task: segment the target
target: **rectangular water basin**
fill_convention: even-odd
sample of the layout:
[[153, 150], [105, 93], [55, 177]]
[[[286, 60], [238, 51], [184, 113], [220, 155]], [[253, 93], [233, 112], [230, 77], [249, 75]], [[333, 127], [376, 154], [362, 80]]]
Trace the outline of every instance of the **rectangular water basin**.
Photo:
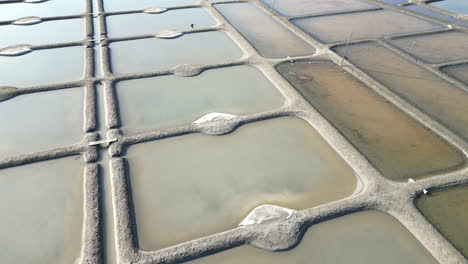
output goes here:
[[398, 38], [389, 40], [390, 43], [398, 47], [403, 51], [409, 53], [411, 50], [411, 55], [427, 63], [440, 63], [465, 59], [468, 59], [468, 34], [457, 31], [450, 31], [448, 32], [438, 33], [408, 37]]
[[[428, 70], [421, 67], [403, 58], [386, 48], [375, 43], [369, 42], [360, 44], [350, 45], [347, 52], [347, 59], [356, 66], [376, 80], [423, 111], [430, 115], [444, 125], [466, 139], [468, 138], [468, 97], [468, 93], [451, 84]], [[343, 55], [345, 47], [341, 46], [335, 49], [341, 55]]]
[[426, 195], [419, 197], [416, 201], [416, 205], [418, 208], [425, 216], [463, 255], [468, 258], [468, 186], [461, 186], [459, 187], [431, 192], [430, 195]]
[[262, 56], [274, 58], [291, 56], [312, 55], [315, 53], [315, 48], [307, 43], [273, 18], [253, 4], [249, 3], [234, 3], [232, 4], [217, 4], [215, 6], [230, 23], [258, 50]]
[[445, 13], [439, 12], [434, 10], [423, 6], [417, 5], [409, 5], [402, 8], [415, 12], [419, 14], [429, 16], [440, 20], [448, 23], [452, 23], [461, 26], [468, 27], [468, 21], [463, 20], [455, 18], [454, 16]]
[[247, 66], [238, 66], [234, 67], [223, 68], [206, 71], [197, 76], [187, 78], [172, 75], [118, 82], [116, 86], [123, 126], [122, 130], [127, 134], [146, 132], [152, 130], [178, 126], [190, 123], [208, 113], [217, 112], [240, 115], [276, 109], [282, 106], [284, 99], [274, 85], [255, 67]]
[[114, 11], [137, 10], [141, 10], [152, 7], [160, 7], [164, 8], [176, 6], [194, 5], [197, 4], [197, 0], [140, 0], [136, 1], [116, 0], [104, 0], [104, 8], [106, 12]]
[[18, 96], [6, 101], [0, 102], [0, 123], [4, 124], [0, 130], [0, 158], [26, 153], [38, 151], [50, 150], [57, 147], [65, 146], [79, 142], [84, 135], [83, 130], [83, 100], [84, 90], [81, 88], [73, 88], [69, 89], [37, 93]]
[[79, 157], [72, 157], [62, 159], [43, 162], [0, 170], [0, 191], [2, 198], [0, 202], [0, 209], [3, 213], [0, 219], [0, 263], [17, 263], [28, 264], [45, 263], [52, 264], [75, 263], [80, 254], [83, 219], [83, 165]]
[[175, 39], [164, 39], [152, 38], [128, 41], [114, 42], [110, 44], [112, 69], [114, 73], [143, 72], [166, 70], [170, 69], [177, 65], [184, 64], [217, 64], [229, 62], [240, 59], [244, 54], [238, 47], [225, 33], [219, 32], [204, 32], [202, 33], [186, 34]]
[[[278, 71], [323, 115], [363, 154], [386, 176], [393, 180], [405, 180], [410, 177], [416, 178], [425, 176], [429, 174], [459, 167], [464, 163], [464, 158], [461, 152], [457, 151], [445, 142], [430, 132], [416, 121], [401, 112], [387, 101], [368, 88], [362, 83], [331, 62], [317, 61], [301, 61], [292, 63], [285, 63], [278, 66]], [[391, 129], [381, 129], [385, 127], [391, 127]]]
[[243, 246], [225, 251], [187, 263], [194, 264], [240, 264], [249, 263], [262, 264], [309, 263], [332, 264], [396, 264], [434, 264], [438, 263], [422, 245], [394, 218], [384, 213], [373, 211], [365, 211], [351, 214], [314, 225], [308, 229], [298, 246], [288, 251], [280, 252], [271, 252], [255, 248], [251, 246]]
[[10, 25], [0, 26], [0, 45], [0, 49], [9, 46], [17, 44], [23, 44], [38, 45], [58, 43], [65, 42], [80, 41], [85, 38], [85, 32], [84, 19], [69, 19], [63, 20], [47, 21], [32, 25]]
[[[118, 37], [155, 34], [161, 31], [165, 30], [186, 31], [195, 29], [211, 27], [216, 25], [216, 21], [204, 9], [198, 8], [192, 8], [188, 9], [180, 9], [172, 10], [159, 14], [154, 14], [140, 13], [121, 15], [115, 15], [106, 17], [107, 27], [109, 37]], [[193, 29], [191, 26], [193, 23]]]
[[291, 0], [260, 0], [265, 4], [280, 14], [284, 16], [292, 17], [297, 16], [314, 15], [330, 13], [336, 12], [351, 11], [359, 10], [379, 7], [366, 1], [360, 0]]
[[283, 117], [244, 125], [228, 135], [212, 136], [200, 134], [185, 135], [131, 146], [128, 150], [128, 158], [135, 214], [140, 248], [144, 250], [154, 250], [230, 229], [236, 227], [253, 208], [263, 204], [272, 204], [297, 209], [302, 209], [344, 198], [355, 192], [357, 179], [353, 171], [347, 164], [321, 137], [306, 121], [291, 117]]
[[427, 20], [402, 13], [386, 9], [384, 10], [363, 12], [335, 15], [307, 18], [293, 20], [292, 22], [307, 33], [325, 43], [333, 43], [347, 41], [350, 35], [352, 34], [351, 40], [376, 39], [384, 36], [397, 34], [408, 33], [444, 28], [444, 26], [431, 22]]
[[84, 47], [80, 46], [72, 46], [74, 47], [59, 48], [40, 50], [33, 50], [32, 52], [18, 56], [0, 56], [0, 86], [13, 86], [18, 88], [67, 82], [78, 81], [83, 77], [84, 71]]
[[85, 12], [85, 7], [86, 1], [64, 0], [50, 0], [37, 3], [30, 3], [26, 2], [18, 3], [0, 4], [0, 21], [15, 20], [24, 17], [34, 16], [39, 17], [51, 17], [60, 16], [79, 15]]
[[468, 64], [459, 64], [461, 65], [456, 65], [444, 67], [441, 70], [445, 73], [458, 80], [466, 85], [468, 85]]
[[464, 15], [468, 15], [468, 2], [463, 0], [442, 0], [444, 1], [439, 1], [433, 2], [428, 5], [450, 12], [457, 14]]

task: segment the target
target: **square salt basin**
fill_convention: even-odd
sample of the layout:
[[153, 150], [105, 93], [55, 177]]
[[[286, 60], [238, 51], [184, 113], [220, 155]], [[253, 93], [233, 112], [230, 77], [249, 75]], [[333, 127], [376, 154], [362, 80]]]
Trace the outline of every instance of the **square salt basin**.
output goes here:
[[205, 71], [197, 76], [187, 78], [173, 75], [118, 82], [116, 88], [124, 133], [132, 134], [189, 124], [204, 115], [213, 112], [218, 112], [239, 115], [265, 111], [280, 108], [285, 100], [276, 88], [257, 68], [250, 66], [236, 66]]
[[0, 4], [0, 21], [15, 20], [19, 18], [32, 16], [41, 17], [70, 16], [68, 15], [79, 15], [85, 12], [85, 1], [65, 0], [51, 0], [38, 3], [29, 3], [25, 2], [21, 3]]
[[467, 27], [468, 27], [468, 21], [455, 18], [454, 16], [428, 8], [424, 6], [417, 5], [411, 4], [412, 5], [403, 6], [404, 9], [418, 13], [424, 15], [435, 18], [448, 23], [452, 23], [460, 26]]
[[168, 70], [178, 65], [185, 64], [198, 64], [207, 65], [225, 63], [240, 59], [244, 54], [235, 43], [225, 33], [219, 32], [204, 32], [200, 33], [186, 34], [174, 39], [163, 39], [153, 38], [125, 41], [113, 42], [109, 45], [110, 49], [112, 69], [114, 73], [147, 72]]
[[26, 165], [0, 170], [0, 209], [3, 213], [0, 219], [0, 263], [15, 263], [28, 264], [45, 263], [52, 264], [75, 263], [76, 259], [80, 257], [81, 241], [83, 223], [83, 165], [79, 157], [65, 158]]
[[282, 15], [290, 17], [299, 16], [311, 15], [324, 14], [336, 12], [351, 11], [373, 8], [378, 8], [379, 6], [374, 5], [364, 0], [295, 0], [260, 0], [265, 4]]
[[78, 81], [84, 76], [84, 57], [85, 49], [81, 46], [75, 46], [71, 47], [39, 50], [34, 50], [29, 53], [17, 56], [0, 56], [0, 86], [12, 86], [17, 88], [61, 83], [66, 82]]
[[436, 191], [418, 198], [415, 203], [417, 207], [425, 216], [461, 253], [468, 258], [468, 186], [463, 185], [454, 188]]
[[[210, 14], [203, 9], [199, 8], [192, 8], [188, 9], [182, 9], [170, 10], [160, 14], [154, 14], [140, 13], [120, 15], [106, 16], [107, 30], [110, 38], [140, 35], [153, 35], [161, 31], [166, 30], [185, 31], [195, 29], [205, 28], [215, 26], [216, 22]], [[195, 25], [192, 29], [191, 24]]]
[[83, 106], [84, 96], [84, 92], [83, 88], [72, 88], [68, 89], [21, 95], [0, 103], [0, 123], [5, 124], [0, 131], [0, 159], [10, 156], [39, 151], [44, 151], [77, 143], [84, 137], [83, 126], [83, 119], [84, 111]]
[[197, 0], [140, 0], [136, 1], [116, 0], [104, 0], [104, 8], [106, 12], [122, 11], [135, 10], [143, 10], [147, 8], [154, 7], [159, 7], [164, 8], [178, 6], [193, 5], [197, 4]]
[[84, 19], [64, 19], [66, 20], [45, 21], [37, 24], [29, 25], [8, 25], [0, 26], [0, 45], [0, 49], [17, 44], [22, 44], [39, 45], [66, 42], [80, 41], [85, 38], [85, 32]]
[[468, 15], [468, 2], [463, 0], [446, 0], [442, 1], [439, 1], [428, 4], [430, 5], [437, 8], [450, 12], [457, 14], [464, 15]]
[[443, 67], [441, 70], [443, 72], [454, 78], [463, 83], [466, 85], [468, 85], [468, 64], [462, 64], [458, 65], [455, 65]]
[[[409, 177], [418, 178], [427, 177], [442, 172], [458, 169], [465, 164], [465, 156], [448, 143], [429, 131], [415, 120], [411, 118], [335, 64], [329, 61], [311, 61], [290, 62], [277, 65], [277, 70], [326, 118], [362, 153], [387, 177], [396, 181], [406, 181]], [[381, 129], [384, 127], [390, 127], [393, 129]]]
[[347, 41], [352, 32], [351, 40], [375, 39], [390, 35], [409, 33], [445, 28], [446, 27], [424, 19], [394, 11], [385, 9], [376, 11], [362, 12], [334, 15], [296, 19], [291, 21], [310, 35], [325, 43], [334, 43]]
[[242, 264], [246, 263], [265, 264], [283, 264], [287, 263], [302, 264], [310, 263], [331, 264], [433, 264], [438, 263], [410, 232], [395, 219], [387, 214], [375, 211], [368, 211], [355, 213], [316, 224], [308, 229], [297, 248], [282, 252], [271, 252], [255, 248], [251, 246], [243, 246], [225, 251], [189, 262], [189, 264]]
[[[463, 138], [468, 139], [468, 96], [467, 92], [443, 79], [436, 74], [400, 56], [396, 53], [374, 42], [365, 42], [348, 46], [347, 53], [347, 60], [399, 96], [422, 111], [429, 115], [437, 121]], [[342, 45], [334, 49], [341, 57], [345, 53], [346, 45]]]
[[389, 40], [390, 43], [396, 46], [403, 51], [408, 53], [411, 49], [411, 55], [427, 63], [441, 63], [460, 60], [464, 60], [468, 59], [468, 34], [458, 31], [450, 31], [446, 32], [398, 38]]
[[258, 51], [263, 56], [273, 58], [286, 57], [291, 56], [312, 55], [316, 52], [315, 48], [307, 43], [254, 4], [250, 3], [231, 3], [229, 4], [216, 4], [215, 6], [221, 13]]
[[235, 228], [252, 209], [263, 204], [272, 204], [295, 209], [303, 209], [341, 199], [352, 195], [357, 187], [357, 178], [354, 172], [346, 163], [307, 122], [297, 118], [283, 117], [244, 125], [228, 135], [218, 136], [194, 134], [170, 138], [134, 145], [128, 148], [128, 159], [133, 202], [138, 234], [139, 247], [144, 250], [155, 250], [193, 239]]

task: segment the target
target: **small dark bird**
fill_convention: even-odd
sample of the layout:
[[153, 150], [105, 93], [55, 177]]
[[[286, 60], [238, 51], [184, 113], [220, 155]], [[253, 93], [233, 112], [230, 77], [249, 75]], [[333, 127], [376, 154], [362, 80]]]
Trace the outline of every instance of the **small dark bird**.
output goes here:
[[194, 28], [194, 24], [191, 24], [191, 28], [193, 29]]

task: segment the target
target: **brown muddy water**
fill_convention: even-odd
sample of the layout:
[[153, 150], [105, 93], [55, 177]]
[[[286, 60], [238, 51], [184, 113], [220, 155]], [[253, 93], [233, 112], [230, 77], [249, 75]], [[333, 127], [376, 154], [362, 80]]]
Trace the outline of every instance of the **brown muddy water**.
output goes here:
[[116, 88], [124, 132], [131, 134], [145, 132], [152, 130], [189, 124], [204, 115], [213, 112], [219, 112], [240, 115], [276, 109], [280, 108], [284, 102], [284, 98], [269, 80], [257, 68], [250, 66], [239, 66], [205, 71], [197, 76], [186, 78], [172, 75], [118, 82]]
[[393, 264], [397, 263], [404, 264], [434, 264], [438, 263], [422, 245], [394, 218], [384, 213], [373, 211], [365, 211], [351, 214], [314, 225], [308, 229], [299, 245], [291, 250], [282, 252], [270, 252], [250, 246], [242, 246], [189, 262], [191, 264], [213, 264], [217, 263], [230, 264], [252, 263], [261, 264], [301, 264], [308, 263], [331, 264]]
[[407, 37], [392, 39], [388, 41], [399, 48], [403, 51], [409, 53], [411, 50], [411, 55], [427, 63], [440, 63], [465, 59], [468, 59], [468, 34], [457, 31], [450, 31], [447, 32]]
[[26, 264], [47, 263], [51, 264], [74, 263], [79, 256], [81, 247], [81, 238], [83, 215], [83, 164], [80, 157], [70, 157], [0, 170], [0, 192], [2, 196], [0, 203], [0, 209], [2, 213], [0, 220], [0, 254], [2, 263], [19, 263]]
[[374, 39], [389, 35], [422, 31], [444, 28], [444, 26], [419, 18], [391, 10], [380, 10], [376, 11], [362, 12], [346, 14], [316, 17], [293, 20], [292, 22], [304, 31], [321, 41], [327, 43], [333, 43], [347, 41], [350, 35], [352, 34], [351, 40]]
[[428, 195], [425, 195], [416, 200], [416, 205], [418, 208], [439, 231], [466, 257], [468, 257], [468, 186], [460, 186], [460, 187], [432, 192]]
[[282, 15], [291, 17], [296, 16], [313, 15], [337, 12], [358, 10], [377, 7], [366, 1], [358, 0], [316, 0], [312, 1], [308, 0], [260, 0], [265, 4]]
[[[421, 67], [403, 58], [386, 48], [375, 43], [369, 42], [360, 44], [350, 45], [348, 49], [347, 59], [352, 63], [382, 84], [424, 112], [430, 115], [463, 138], [468, 139], [468, 97], [468, 93], [449, 83], [428, 70]], [[341, 56], [344, 52], [345, 46], [341, 46], [335, 49]]]
[[233, 4], [219, 4], [215, 6], [230, 23], [264, 56], [274, 58], [292, 56], [313, 55], [316, 49], [308, 44], [254, 4], [248, 3], [235, 3]]
[[464, 163], [463, 155], [409, 117], [398, 110], [398, 109], [333, 63], [325, 61], [301, 61], [299, 62], [282, 64], [277, 67], [278, 71], [317, 109], [363, 154], [386, 176], [393, 180], [405, 180], [410, 177], [416, 178], [428, 176], [429, 174], [457, 167]]
[[84, 137], [83, 128], [83, 118], [84, 114], [83, 107], [84, 88], [72, 88], [61, 90], [37, 93], [18, 96], [6, 101], [0, 102], [0, 123], [5, 124], [0, 131], [0, 158], [15, 155], [38, 151], [50, 150], [57, 147], [62, 147], [79, 142]]
[[240, 49], [225, 33], [219, 32], [202, 32], [204, 33], [187, 34], [174, 39], [162, 39], [154, 38], [126, 41], [116, 42], [110, 43], [112, 69], [114, 73], [145, 72], [157, 71], [170, 69], [179, 64], [215, 64], [229, 62], [240, 58], [244, 55]]
[[295, 209], [307, 208], [347, 197], [355, 191], [357, 178], [352, 170], [309, 124], [299, 118], [285, 117], [243, 125], [233, 132], [222, 136], [212, 136], [200, 134], [185, 135], [131, 146], [127, 155], [130, 168], [130, 175], [140, 248], [144, 250], [154, 250], [236, 227], [253, 208], [263, 204], [273, 204]]

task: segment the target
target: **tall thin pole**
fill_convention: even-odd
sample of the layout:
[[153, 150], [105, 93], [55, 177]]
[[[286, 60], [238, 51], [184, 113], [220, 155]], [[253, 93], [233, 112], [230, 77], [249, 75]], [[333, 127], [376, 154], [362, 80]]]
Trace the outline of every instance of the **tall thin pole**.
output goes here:
[[349, 45], [350, 41], [352, 37], [353, 32], [351, 30], [351, 32], [348, 39], [344, 54], [342, 58], [342, 60], [340, 66], [341, 67], [342, 67], [344, 60], [347, 54], [347, 52]]
[[409, 54], [410, 56], [415, 45], [416, 41], [415, 40], [412, 44], [412, 45], [409, 51]]

